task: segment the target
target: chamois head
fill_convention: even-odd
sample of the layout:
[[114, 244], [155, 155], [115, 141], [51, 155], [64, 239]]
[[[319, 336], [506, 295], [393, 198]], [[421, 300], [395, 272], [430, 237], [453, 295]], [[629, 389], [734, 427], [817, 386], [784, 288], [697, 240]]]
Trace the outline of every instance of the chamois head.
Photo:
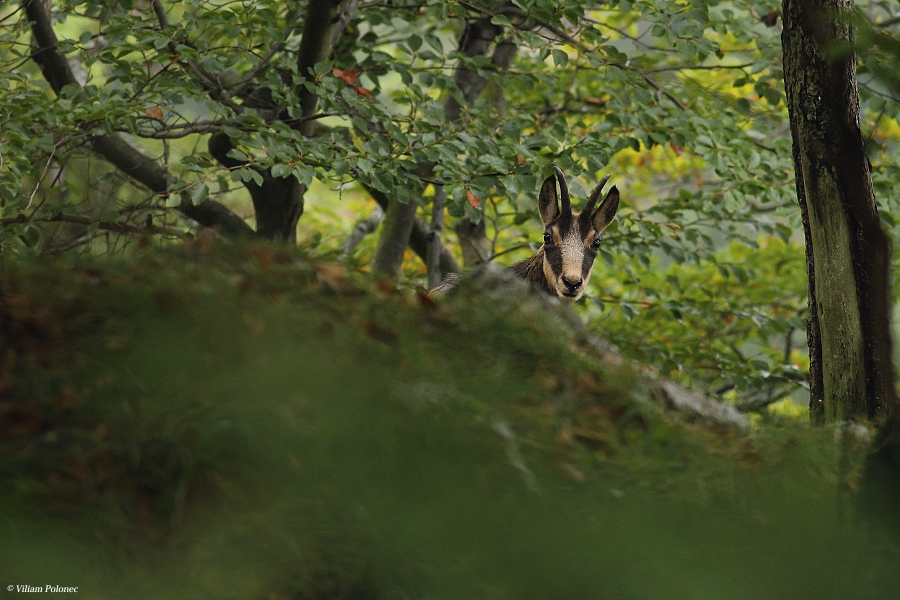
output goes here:
[[[554, 167], [555, 173], [544, 180], [539, 197], [539, 211], [545, 227], [543, 238], [543, 271], [549, 291], [557, 295], [563, 302], [574, 302], [582, 296], [591, 274], [592, 267], [599, 250], [602, 232], [612, 221], [616, 214], [619, 203], [619, 192], [614, 185], [596, 210], [595, 206], [609, 175], [605, 176], [594, 189], [581, 212], [573, 213], [565, 177], [559, 168]], [[557, 192], [557, 181], [560, 189], [558, 199]]]

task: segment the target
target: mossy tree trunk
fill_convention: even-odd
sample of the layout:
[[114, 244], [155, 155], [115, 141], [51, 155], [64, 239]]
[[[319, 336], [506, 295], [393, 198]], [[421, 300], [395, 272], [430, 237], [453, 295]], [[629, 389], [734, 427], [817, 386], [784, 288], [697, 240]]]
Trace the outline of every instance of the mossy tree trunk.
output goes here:
[[797, 193], [805, 232], [809, 294], [808, 338], [811, 362], [811, 417], [816, 423], [882, 417], [896, 405], [890, 334], [889, 240], [882, 228], [875, 203], [870, 170], [861, 129], [854, 53], [847, 51], [853, 40], [848, 18], [853, 7], [852, 0], [783, 0], [784, 27], [783, 36], [785, 82], [793, 142]]
[[396, 200], [391, 200], [386, 209], [371, 267], [371, 273], [378, 276], [394, 278], [398, 277], [401, 270], [404, 254], [409, 241], [416, 215], [416, 209], [418, 205], [414, 202], [402, 203]]

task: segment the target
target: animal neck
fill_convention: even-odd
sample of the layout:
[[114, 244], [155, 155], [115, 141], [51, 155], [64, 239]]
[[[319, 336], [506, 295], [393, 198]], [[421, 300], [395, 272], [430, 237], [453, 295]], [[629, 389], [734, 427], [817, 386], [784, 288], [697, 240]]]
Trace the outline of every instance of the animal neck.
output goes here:
[[544, 250], [543, 246], [538, 252], [529, 258], [518, 263], [510, 267], [516, 275], [537, 286], [546, 292], [555, 296], [554, 292], [550, 288], [545, 276], [543, 267], [544, 257]]

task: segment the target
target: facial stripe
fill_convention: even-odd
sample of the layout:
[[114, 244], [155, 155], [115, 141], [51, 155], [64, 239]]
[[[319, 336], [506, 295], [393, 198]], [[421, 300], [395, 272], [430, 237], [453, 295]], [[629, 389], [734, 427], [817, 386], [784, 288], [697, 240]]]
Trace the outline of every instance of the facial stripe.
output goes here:
[[562, 238], [559, 230], [559, 226], [555, 226], [550, 229], [551, 236], [555, 245], [559, 246], [562, 242]]
[[586, 248], [584, 254], [582, 265], [582, 277], [585, 281], [585, 286], [589, 277], [596, 255], [594, 252]]
[[551, 268], [551, 272], [554, 276], [558, 276], [562, 271], [563, 258], [558, 244], [545, 249], [545, 263]]
[[596, 252], [591, 246], [599, 234], [592, 226], [584, 240], [584, 254], [582, 266], [582, 277], [584, 280], [584, 285], [586, 285], [590, 275], [592, 267], [596, 257]]

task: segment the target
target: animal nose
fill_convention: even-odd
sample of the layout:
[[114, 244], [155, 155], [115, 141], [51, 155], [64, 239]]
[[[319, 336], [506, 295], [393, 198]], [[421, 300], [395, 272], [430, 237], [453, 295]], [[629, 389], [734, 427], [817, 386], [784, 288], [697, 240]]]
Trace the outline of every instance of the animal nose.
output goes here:
[[564, 284], [569, 291], [570, 292], [574, 292], [579, 289], [583, 282], [582, 278], [575, 280], [571, 280], [564, 276], [563, 275], [562, 280]]

